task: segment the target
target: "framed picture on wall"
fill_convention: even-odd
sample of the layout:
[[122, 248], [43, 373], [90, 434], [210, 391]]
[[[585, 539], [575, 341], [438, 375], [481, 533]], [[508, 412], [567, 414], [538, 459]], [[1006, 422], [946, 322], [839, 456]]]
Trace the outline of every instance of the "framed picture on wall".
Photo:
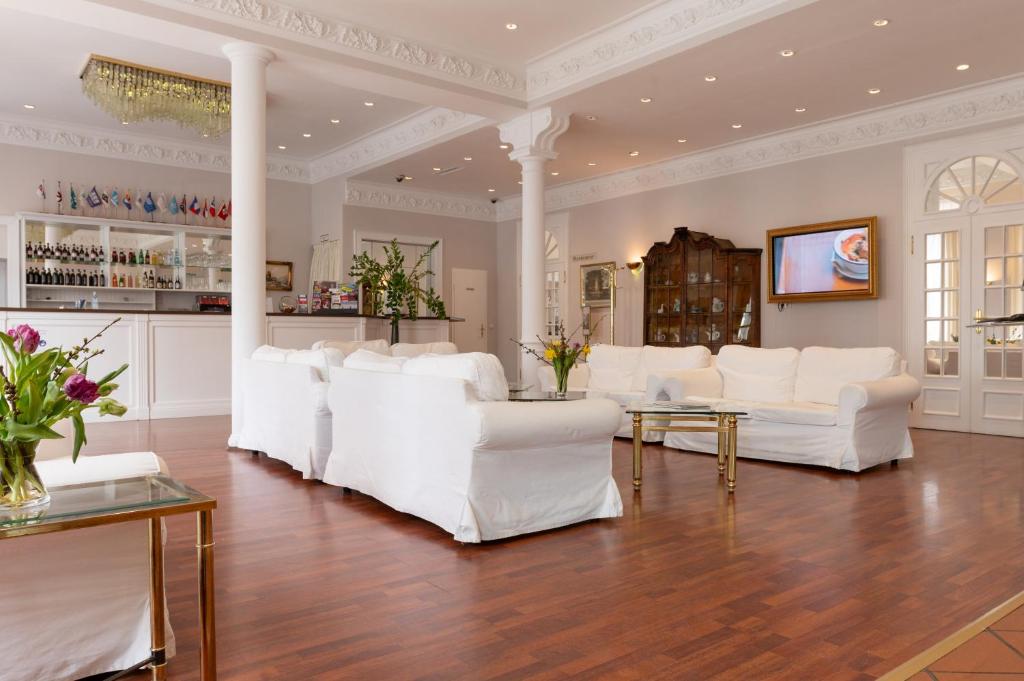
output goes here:
[[581, 307], [611, 307], [613, 299], [614, 275], [617, 263], [611, 262], [580, 265], [580, 281]]
[[293, 285], [293, 263], [289, 261], [266, 261], [266, 290], [271, 291], [292, 291]]
[[878, 297], [878, 250], [876, 234], [876, 216], [769, 230], [766, 239], [768, 270], [768, 303], [804, 302], [825, 300], [873, 299]]

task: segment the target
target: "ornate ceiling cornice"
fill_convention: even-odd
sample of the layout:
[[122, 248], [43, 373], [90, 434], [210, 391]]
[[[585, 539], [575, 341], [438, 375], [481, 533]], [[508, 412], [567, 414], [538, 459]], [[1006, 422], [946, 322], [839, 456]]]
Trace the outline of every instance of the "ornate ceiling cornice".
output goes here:
[[332, 177], [352, 175], [474, 130], [488, 123], [487, 119], [474, 115], [442, 108], [435, 107], [426, 109], [315, 159], [310, 164], [310, 180], [315, 183]]
[[346, 185], [345, 205], [395, 210], [490, 222], [495, 222], [495, 208], [489, 201], [449, 194], [422, 191], [359, 181], [347, 180]]
[[[99, 156], [171, 166], [226, 173], [230, 173], [230, 152], [223, 148], [177, 142], [173, 140], [152, 138], [50, 122], [30, 121], [10, 118], [0, 120], [0, 143]], [[267, 177], [271, 179], [309, 183], [308, 163], [267, 156]]]
[[[550, 188], [545, 195], [545, 209], [550, 212], [648, 191], [830, 154], [838, 153], [980, 125], [1002, 122], [1024, 116], [1024, 78], [1017, 78], [913, 101], [908, 103], [700, 152], [633, 169]], [[518, 197], [509, 197], [498, 204], [497, 220], [517, 219], [521, 215]]]
[[351, 54], [371, 58], [376, 61], [414, 70], [450, 81], [508, 96], [525, 98], [525, 82], [521, 75], [487, 62], [428, 45], [302, 10], [269, 0], [174, 0], [174, 2], [232, 18], [289, 36], [327, 44]]
[[530, 63], [526, 70], [528, 99], [532, 103], [542, 99], [546, 101], [604, 78], [618, 75], [643, 65], [645, 61], [670, 51], [677, 51], [695, 46], [754, 22], [809, 3], [815, 0], [668, 0], [565, 46]]

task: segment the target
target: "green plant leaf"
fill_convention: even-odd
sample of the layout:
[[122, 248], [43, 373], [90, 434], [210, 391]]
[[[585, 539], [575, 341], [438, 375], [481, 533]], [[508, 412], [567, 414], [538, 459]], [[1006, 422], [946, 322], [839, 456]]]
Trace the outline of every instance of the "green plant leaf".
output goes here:
[[40, 423], [32, 424], [22, 424], [12, 421], [8, 421], [6, 425], [7, 429], [7, 440], [13, 440], [27, 442], [46, 439], [61, 439], [64, 437], [44, 424]]
[[128, 368], [128, 364], [126, 363], [122, 365], [122, 366], [106, 375], [97, 382], [97, 386], [102, 386], [118, 377], [120, 375]]
[[76, 413], [71, 416], [74, 429], [74, 441], [72, 457], [73, 463], [77, 461], [82, 446], [87, 443], [84, 421], [80, 413]]

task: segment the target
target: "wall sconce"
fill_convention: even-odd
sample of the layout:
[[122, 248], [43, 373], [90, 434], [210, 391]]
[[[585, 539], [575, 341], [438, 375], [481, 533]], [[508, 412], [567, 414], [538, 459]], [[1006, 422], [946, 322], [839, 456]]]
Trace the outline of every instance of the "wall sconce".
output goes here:
[[626, 262], [626, 266], [633, 275], [639, 275], [643, 268], [643, 261]]

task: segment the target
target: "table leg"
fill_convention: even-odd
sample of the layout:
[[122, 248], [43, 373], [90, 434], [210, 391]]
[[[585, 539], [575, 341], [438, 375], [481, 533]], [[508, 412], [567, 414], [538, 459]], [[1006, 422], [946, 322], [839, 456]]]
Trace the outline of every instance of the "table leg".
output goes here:
[[150, 665], [153, 681], [164, 681], [166, 677], [165, 618], [164, 583], [163, 530], [161, 518], [149, 518], [150, 569], [151, 629], [151, 649], [152, 661]]
[[726, 458], [728, 445], [727, 418], [724, 414], [717, 415], [718, 437], [718, 473], [720, 477], [724, 476], [726, 465]]
[[734, 414], [727, 417], [728, 435], [728, 452], [727, 489], [729, 493], [734, 493], [736, 486], [737, 450], [737, 418]]
[[200, 511], [197, 516], [197, 535], [198, 581], [201, 648], [200, 677], [202, 681], [216, 681], [216, 640], [214, 606], [214, 548], [212, 518], [212, 511]]
[[642, 482], [642, 449], [643, 445], [642, 438], [642, 414], [638, 413], [633, 413], [633, 484], [634, 490], [640, 490]]

